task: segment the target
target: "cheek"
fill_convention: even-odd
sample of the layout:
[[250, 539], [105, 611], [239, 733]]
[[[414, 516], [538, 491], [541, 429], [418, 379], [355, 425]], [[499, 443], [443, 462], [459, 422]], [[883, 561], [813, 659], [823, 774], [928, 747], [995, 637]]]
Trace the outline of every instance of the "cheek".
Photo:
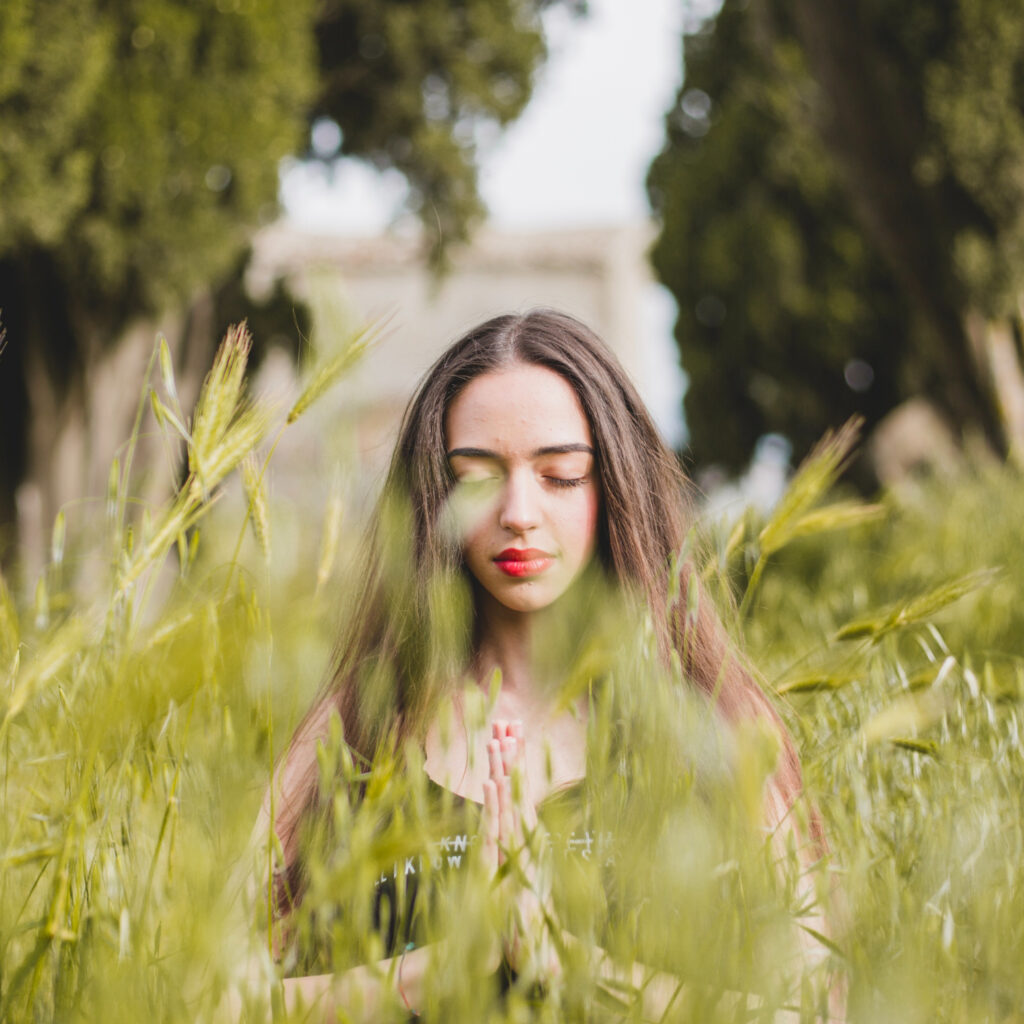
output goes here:
[[475, 574], [480, 567], [489, 560], [495, 544], [494, 515], [491, 510], [478, 507], [471, 514], [463, 517], [458, 537], [464, 560]]
[[600, 495], [597, 490], [592, 490], [585, 496], [581, 519], [582, 524], [581, 545], [588, 553], [593, 551], [596, 541], [598, 522], [601, 506]]
[[472, 568], [475, 562], [482, 557], [482, 553], [486, 545], [486, 530], [481, 523], [477, 523], [463, 531], [459, 539], [464, 561]]
[[473, 488], [457, 486], [450, 494], [441, 519], [443, 528], [447, 534], [458, 542], [459, 546], [467, 548], [478, 538], [485, 534], [490, 520], [493, 516], [497, 505], [497, 495], [494, 489], [477, 487]]

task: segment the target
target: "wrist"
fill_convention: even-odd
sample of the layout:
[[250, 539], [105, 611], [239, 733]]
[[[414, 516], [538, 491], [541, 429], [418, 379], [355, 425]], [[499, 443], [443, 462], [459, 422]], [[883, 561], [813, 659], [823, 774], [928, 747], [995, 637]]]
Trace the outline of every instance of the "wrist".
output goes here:
[[[411, 1002], [403, 984], [403, 968], [408, 954], [412, 952], [416, 947], [414, 942], [408, 942], [405, 947], [399, 958], [397, 974], [397, 983], [398, 993], [404, 1007], [412, 1017], [420, 1017], [420, 1011], [417, 1007], [419, 1003], [418, 998], [415, 1005]], [[423, 986], [416, 986], [421, 989]]]

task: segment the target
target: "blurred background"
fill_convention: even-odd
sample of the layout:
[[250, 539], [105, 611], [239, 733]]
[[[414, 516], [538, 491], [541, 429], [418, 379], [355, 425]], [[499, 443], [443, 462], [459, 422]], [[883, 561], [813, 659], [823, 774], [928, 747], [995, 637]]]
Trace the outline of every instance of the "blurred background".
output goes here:
[[[617, 352], [708, 499], [694, 542], [704, 581], [794, 733], [812, 806], [821, 808], [850, 912], [838, 957], [851, 980], [851, 1022], [1018, 1021], [1024, 1000], [1024, 742], [1024, 551], [1019, 540], [1024, 429], [1024, 0], [278, 0], [0, 0], [0, 746], [5, 760], [0, 838], [0, 1020], [208, 1021], [253, 932], [223, 876], [244, 850], [271, 767], [312, 699], [351, 601], [365, 510], [377, 491], [401, 410], [417, 377], [443, 347], [484, 315], [550, 303], [589, 321]], [[720, 905], [742, 880], [724, 859], [693, 875], [690, 836], [682, 872]], [[718, 913], [678, 938], [711, 971]], [[238, 339], [202, 391], [227, 326], [248, 319], [253, 351]], [[793, 472], [823, 434], [861, 416], [861, 440], [844, 430]], [[365, 322], [381, 335], [357, 365], [345, 365]]]
[[[827, 429], [860, 414], [868, 440], [848, 479], [865, 493], [911, 476], [1014, 455], [1024, 434], [1021, 303], [1024, 268], [1024, 8], [984, 0], [914, 0], [898, 7], [862, 0], [834, 9], [806, 0], [460, 0], [224, 0], [196, 5], [166, 0], [54, 3], [6, 0], [0, 18], [0, 320], [7, 334], [0, 364], [0, 558], [39, 572], [57, 511], [103, 495], [112, 459], [131, 431], [156, 335], [167, 336], [184, 408], [190, 408], [227, 324], [249, 318], [262, 389], [288, 392], [303, 367], [364, 320], [385, 320], [385, 336], [320, 414], [290, 437], [284, 493], [320, 485], [341, 457], [329, 440], [344, 412], [356, 454], [344, 471], [373, 485], [411, 386], [441, 348], [484, 315], [546, 303], [590, 322], [616, 350], [703, 488], [725, 504], [751, 498], [769, 506], [788, 471]], [[158, 500], [173, 486], [175, 469], [144, 429], [136, 464], [149, 467], [143, 500]]]

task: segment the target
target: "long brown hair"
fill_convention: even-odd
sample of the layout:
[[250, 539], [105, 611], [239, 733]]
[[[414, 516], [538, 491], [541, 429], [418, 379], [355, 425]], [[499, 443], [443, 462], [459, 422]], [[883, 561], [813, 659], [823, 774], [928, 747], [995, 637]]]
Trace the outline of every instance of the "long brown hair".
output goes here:
[[[606, 576], [640, 597], [648, 608], [662, 658], [678, 654], [686, 679], [710, 699], [726, 723], [766, 717], [782, 738], [782, 756], [772, 781], [771, 803], [788, 808], [801, 788], [799, 762], [786, 729], [725, 632], [709, 600], [694, 593], [699, 579], [690, 562], [676, 563], [688, 526], [688, 481], [658, 433], [639, 395], [613, 354], [587, 326], [565, 313], [540, 308], [524, 314], [501, 315], [478, 325], [449, 347], [429, 370], [406, 410], [380, 502], [368, 537], [361, 595], [338, 643], [320, 696], [298, 730], [281, 773], [280, 813], [274, 823], [286, 857], [281, 892], [291, 892], [290, 904], [301, 889], [297, 832], [302, 819], [317, 799], [315, 744], [333, 710], [340, 715], [348, 745], [367, 760], [425, 729], [444, 694], [459, 684], [473, 650], [473, 605], [457, 537], [443, 527], [443, 513], [455, 483], [446, 457], [445, 416], [454, 399], [473, 378], [518, 362], [552, 369], [572, 386], [591, 425], [602, 496], [597, 552]], [[397, 579], [388, 578], [396, 565], [403, 568]]]

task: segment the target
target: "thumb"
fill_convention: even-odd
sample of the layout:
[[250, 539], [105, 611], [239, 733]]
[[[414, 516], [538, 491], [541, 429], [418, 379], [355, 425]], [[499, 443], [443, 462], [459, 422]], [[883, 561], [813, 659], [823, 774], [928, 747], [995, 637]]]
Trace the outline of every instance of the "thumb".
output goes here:
[[489, 778], [483, 782], [483, 792], [484, 800], [482, 821], [483, 859], [485, 865], [491, 874], [496, 873], [499, 863], [499, 803], [496, 783]]

